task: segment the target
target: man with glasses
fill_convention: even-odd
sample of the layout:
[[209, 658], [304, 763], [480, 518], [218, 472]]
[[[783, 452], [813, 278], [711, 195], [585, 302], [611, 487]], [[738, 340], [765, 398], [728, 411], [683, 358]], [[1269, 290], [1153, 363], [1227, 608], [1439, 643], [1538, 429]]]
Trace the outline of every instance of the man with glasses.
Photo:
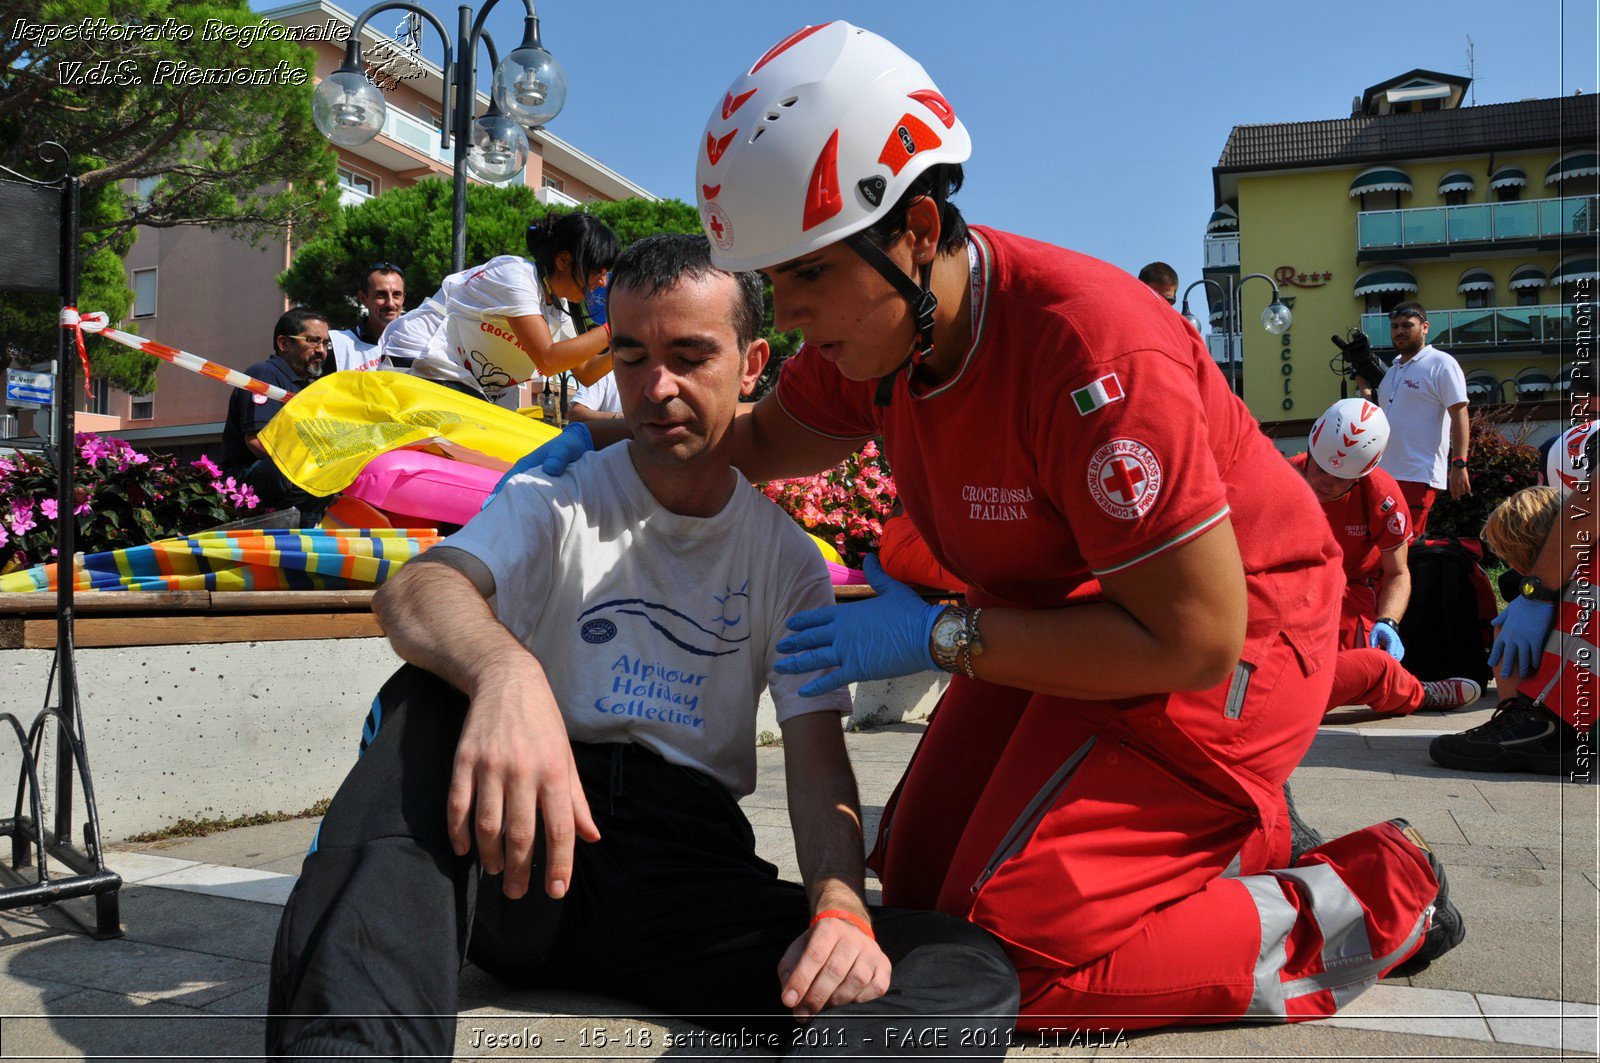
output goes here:
[[[260, 432], [284, 404], [264, 399], [244, 390], [234, 390], [229, 402], [222, 443], [223, 472], [254, 489], [262, 504], [269, 508], [298, 507], [305, 527], [319, 521], [332, 498], [313, 496], [293, 485], [272, 462], [258, 437]], [[281, 315], [274, 329], [274, 353], [267, 359], [249, 366], [244, 372], [253, 377], [297, 394], [318, 377], [330, 348], [329, 324], [323, 314], [307, 308], [296, 308]]]
[[1426, 310], [1418, 302], [1402, 302], [1390, 314], [1391, 341], [1398, 355], [1377, 389], [1377, 401], [1388, 417], [1392, 434], [1379, 466], [1395, 478], [1407, 502], [1415, 542], [1422, 543], [1429, 514], [1438, 490], [1447, 487], [1452, 498], [1471, 493], [1468, 465], [1469, 430], [1468, 401], [1463, 370], [1453, 357], [1426, 342], [1429, 326]]
[[[334, 331], [331, 335], [333, 356], [324, 361], [323, 375], [336, 371], [367, 371], [379, 368], [380, 358], [377, 347], [384, 330], [404, 312], [406, 296], [404, 275], [400, 267], [390, 262], [378, 262], [367, 267], [355, 300], [364, 312], [356, 327]], [[409, 369], [409, 359], [405, 365], [394, 365], [396, 369]]]

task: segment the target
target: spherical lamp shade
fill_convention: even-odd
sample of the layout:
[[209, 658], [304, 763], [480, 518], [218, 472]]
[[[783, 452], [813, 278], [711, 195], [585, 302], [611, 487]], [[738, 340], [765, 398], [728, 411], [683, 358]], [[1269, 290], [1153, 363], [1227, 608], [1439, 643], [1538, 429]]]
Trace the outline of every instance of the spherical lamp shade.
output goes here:
[[315, 124], [330, 141], [342, 147], [355, 147], [371, 141], [381, 129], [384, 121], [386, 106], [382, 92], [359, 70], [341, 69], [323, 79], [314, 92], [313, 115]]
[[528, 128], [537, 128], [554, 119], [563, 109], [567, 93], [566, 77], [561, 64], [542, 46], [525, 45], [508, 54], [496, 69], [493, 80], [493, 96], [502, 113]]
[[1194, 330], [1198, 333], [1204, 334], [1204, 329], [1199, 318], [1186, 307], [1185, 308], [1182, 316]]
[[1288, 331], [1292, 323], [1292, 314], [1288, 307], [1276, 300], [1263, 310], [1261, 317], [1262, 327], [1268, 332], [1275, 335], [1281, 335]]
[[471, 145], [466, 156], [466, 168], [475, 176], [485, 181], [498, 183], [508, 180], [522, 171], [528, 159], [529, 145], [526, 134], [518, 123], [504, 116], [491, 114], [476, 120], [471, 128]]

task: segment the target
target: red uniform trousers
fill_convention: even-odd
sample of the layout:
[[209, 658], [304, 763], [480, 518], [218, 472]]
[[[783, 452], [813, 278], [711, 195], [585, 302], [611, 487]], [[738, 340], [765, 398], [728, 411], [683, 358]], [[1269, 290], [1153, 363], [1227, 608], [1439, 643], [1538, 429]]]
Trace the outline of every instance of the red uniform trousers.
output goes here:
[[1290, 831], [1281, 788], [1313, 740], [1332, 682], [1333, 618], [1313, 637], [1276, 633], [1249, 643], [1234, 677], [1209, 690], [1109, 702], [1076, 701], [955, 677], [884, 816], [873, 861], [883, 882], [885, 903], [966, 916], [1002, 940], [1022, 979], [1022, 1028], [1104, 1026], [1134, 1028], [1253, 1019], [1287, 1021], [1326, 1017], [1417, 949], [1438, 887], [1423, 854], [1390, 823], [1367, 828], [1310, 850], [1293, 870], [1288, 864]]
[[1597, 589], [1592, 584], [1580, 586], [1575, 579], [1569, 585], [1557, 607], [1556, 621], [1545, 645], [1540, 667], [1535, 674], [1518, 685], [1519, 693], [1547, 707], [1581, 734], [1592, 731], [1596, 717], [1596, 699], [1600, 693], [1595, 674], [1600, 655], [1596, 640]]
[[1421, 708], [1424, 698], [1423, 685], [1386, 651], [1369, 646], [1371, 624], [1376, 608], [1375, 590], [1364, 584], [1350, 584], [1345, 594], [1334, 677], [1328, 704], [1329, 709], [1345, 705], [1364, 705], [1376, 712], [1391, 715], [1409, 715]]
[[1411, 519], [1412, 542], [1419, 544], [1423, 543], [1428, 515], [1437, 497], [1437, 489], [1426, 483], [1396, 479], [1409, 508]]

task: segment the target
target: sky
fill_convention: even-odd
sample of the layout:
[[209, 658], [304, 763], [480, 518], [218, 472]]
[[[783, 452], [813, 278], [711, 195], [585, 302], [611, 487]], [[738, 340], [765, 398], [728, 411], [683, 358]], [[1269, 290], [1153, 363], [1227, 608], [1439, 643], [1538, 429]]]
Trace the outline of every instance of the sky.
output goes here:
[[[1032, 0], [991, 0], [985, 5], [941, 0], [822, 3], [791, 0], [536, 0], [544, 44], [567, 69], [568, 104], [548, 129], [657, 195], [694, 201], [694, 153], [710, 111], [733, 80], [770, 46], [798, 27], [841, 17], [885, 36], [920, 61], [963, 120], [975, 145], [958, 202], [968, 219], [1080, 250], [1135, 272], [1153, 258], [1172, 264], [1185, 285], [1200, 276], [1204, 227], [1214, 205], [1211, 172], [1234, 125], [1344, 118], [1363, 89], [1415, 68], [1468, 75], [1468, 38], [1474, 45], [1473, 91], [1479, 104], [1597, 91], [1597, 6], [1593, 0], [1462, 0], [1430, 5], [1237, 3], [1209, 5], [1161, 0], [1127, 3]], [[503, 54], [520, 41], [523, 7], [519, 0], [499, 0], [487, 24]], [[453, 29], [457, 11], [444, 0], [420, 0]], [[398, 11], [375, 16], [376, 28], [392, 33]], [[438, 61], [437, 37], [429, 27], [426, 53]]]

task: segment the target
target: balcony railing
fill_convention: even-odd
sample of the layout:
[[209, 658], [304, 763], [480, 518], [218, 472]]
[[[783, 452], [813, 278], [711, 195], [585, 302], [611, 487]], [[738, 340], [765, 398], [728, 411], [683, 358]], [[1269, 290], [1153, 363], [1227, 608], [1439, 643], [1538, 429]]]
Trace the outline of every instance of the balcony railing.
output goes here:
[[366, 192], [345, 184], [340, 184], [340, 206], [356, 206], [374, 197], [372, 193]]
[[386, 109], [382, 133], [390, 139], [413, 149], [432, 159], [448, 163], [453, 161], [452, 153], [440, 147], [440, 130], [432, 124], [394, 107]]
[[565, 206], [575, 208], [582, 206], [577, 199], [551, 186], [546, 185], [539, 188], [535, 191], [536, 201], [543, 205], [550, 206]]
[[1549, 238], [1600, 231], [1600, 196], [1578, 197], [1361, 212], [1358, 216], [1358, 241], [1360, 250], [1433, 246]]
[[1207, 236], [1204, 240], [1204, 269], [1240, 268], [1240, 237], [1237, 233], [1227, 235]]
[[[1576, 334], [1574, 303], [1430, 311], [1429, 342], [1447, 351], [1508, 345], [1552, 344], [1572, 341]], [[1391, 348], [1388, 314], [1364, 314], [1360, 326], [1374, 348]]]
[[[1226, 333], [1218, 332], [1211, 332], [1206, 338], [1208, 350], [1213, 360], [1225, 367], [1228, 363], [1228, 337]], [[1235, 332], [1232, 336], [1232, 355], [1234, 360], [1242, 360], [1242, 336]]]

